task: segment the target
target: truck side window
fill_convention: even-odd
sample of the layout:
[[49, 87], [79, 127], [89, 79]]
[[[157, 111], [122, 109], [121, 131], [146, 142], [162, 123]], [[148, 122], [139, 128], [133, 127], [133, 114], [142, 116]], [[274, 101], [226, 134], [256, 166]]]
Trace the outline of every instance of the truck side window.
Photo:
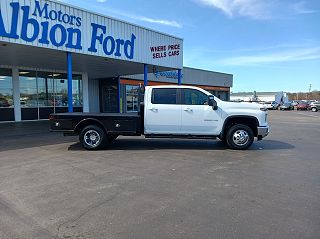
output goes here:
[[182, 104], [187, 105], [207, 105], [208, 103], [208, 96], [202, 92], [194, 89], [183, 89], [182, 102]]
[[176, 104], [177, 102], [177, 89], [173, 88], [154, 88], [152, 91], [152, 98], [151, 100], [152, 104]]

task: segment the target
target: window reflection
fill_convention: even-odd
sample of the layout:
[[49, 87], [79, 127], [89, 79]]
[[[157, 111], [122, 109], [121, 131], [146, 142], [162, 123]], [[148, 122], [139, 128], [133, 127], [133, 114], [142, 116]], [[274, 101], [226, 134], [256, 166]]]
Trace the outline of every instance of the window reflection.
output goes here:
[[131, 85], [126, 85], [126, 112], [137, 112], [138, 110], [138, 98], [139, 86]]
[[0, 68], [0, 107], [2, 108], [6, 108], [13, 107], [13, 97], [12, 78], [12, 73], [11, 69], [6, 69]]
[[[36, 71], [20, 70], [19, 74], [20, 86], [20, 101], [22, 109], [22, 120], [47, 119], [50, 113], [58, 113], [67, 112], [68, 102], [68, 85], [67, 74], [63, 73], [56, 73], [40, 71]], [[82, 110], [82, 79], [81, 75], [73, 75], [72, 102], [74, 107], [79, 107], [74, 110]]]
[[82, 76], [80, 75], [73, 75], [73, 91], [72, 89], [73, 95], [73, 106], [78, 107], [82, 107], [83, 103], [82, 92]]
[[54, 91], [55, 93], [54, 105], [58, 107], [65, 106], [65, 107], [68, 106], [68, 92], [67, 75], [65, 74], [53, 74], [55, 81]]
[[47, 72], [37, 72], [38, 88], [38, 103], [39, 107], [47, 107], [54, 106], [54, 80], [52, 74], [48, 74]]
[[19, 80], [20, 78], [20, 101], [21, 107], [38, 107], [38, 100], [37, 87], [37, 83], [36, 72], [34, 71], [20, 71], [19, 76], [20, 74]]

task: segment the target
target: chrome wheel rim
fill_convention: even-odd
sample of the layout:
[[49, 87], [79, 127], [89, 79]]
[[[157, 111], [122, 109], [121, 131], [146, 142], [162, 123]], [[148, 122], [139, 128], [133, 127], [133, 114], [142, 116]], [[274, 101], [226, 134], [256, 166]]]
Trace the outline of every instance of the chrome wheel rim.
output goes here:
[[249, 135], [247, 131], [243, 130], [237, 130], [233, 135], [233, 140], [236, 145], [241, 146], [242, 146], [248, 143], [249, 139]]
[[99, 145], [101, 138], [98, 132], [94, 130], [88, 130], [84, 135], [84, 140], [87, 145], [91, 147], [97, 147]]

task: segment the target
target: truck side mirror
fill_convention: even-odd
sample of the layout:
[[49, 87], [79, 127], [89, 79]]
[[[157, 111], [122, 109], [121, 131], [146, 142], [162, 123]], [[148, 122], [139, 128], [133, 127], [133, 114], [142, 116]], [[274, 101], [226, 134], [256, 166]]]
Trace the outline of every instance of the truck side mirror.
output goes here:
[[217, 103], [214, 99], [214, 96], [210, 95], [209, 97], [208, 95], [208, 105], [211, 106], [212, 106], [213, 110], [217, 110], [218, 108]]

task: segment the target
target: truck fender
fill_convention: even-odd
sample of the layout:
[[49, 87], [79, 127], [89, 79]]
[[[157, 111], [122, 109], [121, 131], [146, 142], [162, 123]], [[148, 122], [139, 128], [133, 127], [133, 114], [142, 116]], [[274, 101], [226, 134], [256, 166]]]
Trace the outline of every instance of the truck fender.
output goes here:
[[259, 126], [259, 122], [257, 118], [253, 116], [243, 115], [235, 115], [233, 116], [228, 116], [224, 121], [221, 133], [220, 132], [220, 137], [223, 138], [227, 131], [229, 127], [230, 122], [232, 124], [230, 125], [241, 123], [239, 124], [244, 124], [250, 127], [253, 131], [255, 136], [257, 136], [257, 127]]
[[92, 118], [87, 118], [82, 120], [75, 126], [74, 131], [74, 132], [79, 133], [80, 133], [81, 130], [85, 127], [89, 125], [95, 125], [99, 126], [106, 134], [106, 130], [104, 126], [99, 120]]

